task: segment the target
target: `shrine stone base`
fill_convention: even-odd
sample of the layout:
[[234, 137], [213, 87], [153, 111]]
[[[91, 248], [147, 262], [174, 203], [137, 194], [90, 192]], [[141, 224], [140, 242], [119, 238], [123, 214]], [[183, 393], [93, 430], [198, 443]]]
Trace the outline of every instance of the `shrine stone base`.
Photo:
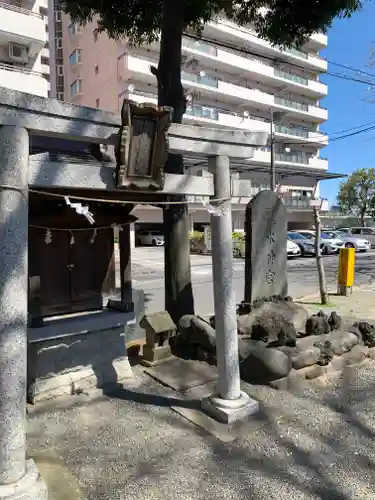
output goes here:
[[139, 326], [140, 306], [139, 296], [143, 297], [143, 292], [139, 291], [138, 297], [133, 297], [138, 314], [105, 310], [73, 317], [57, 318], [45, 322], [42, 328], [28, 328], [28, 403], [34, 404], [40, 401], [64, 395], [70, 395], [79, 394], [95, 387], [102, 388], [117, 384], [122, 380], [133, 376], [128, 357], [126, 344], [131, 341], [144, 339], [146, 332]]

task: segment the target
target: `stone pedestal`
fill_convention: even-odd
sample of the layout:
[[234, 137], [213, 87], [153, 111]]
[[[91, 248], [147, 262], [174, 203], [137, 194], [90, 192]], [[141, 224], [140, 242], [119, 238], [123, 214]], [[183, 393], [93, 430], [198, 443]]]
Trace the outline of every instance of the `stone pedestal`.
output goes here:
[[0, 500], [47, 500], [48, 496], [47, 487], [40, 474], [33, 460], [30, 459], [26, 461], [26, 473], [20, 480], [15, 483], [0, 485]]
[[143, 351], [142, 364], [145, 366], [153, 366], [162, 362], [167, 359], [171, 358], [172, 354], [170, 344], [158, 347], [146, 345], [143, 346]]
[[146, 343], [143, 348], [142, 365], [151, 366], [161, 363], [172, 356], [169, 340], [176, 334], [176, 326], [167, 311], [162, 311], [162, 312], [150, 314], [146, 314], [140, 323], [140, 326], [146, 330]]
[[246, 418], [259, 412], [259, 402], [251, 398], [245, 393], [241, 391], [239, 399], [233, 400], [225, 400], [219, 397], [212, 396], [203, 400], [202, 403], [202, 409], [217, 420], [223, 423], [230, 424], [237, 421], [245, 420]]
[[0, 498], [16, 500], [47, 499], [46, 489], [32, 462], [26, 462], [26, 388], [28, 291], [28, 178], [29, 138], [26, 129], [18, 127], [5, 126], [0, 128], [0, 186], [0, 231], [0, 282], [1, 286], [0, 301]]
[[258, 411], [258, 404], [240, 390], [240, 380], [235, 292], [233, 282], [233, 252], [231, 198], [231, 181], [228, 157], [218, 156], [209, 158], [209, 170], [214, 176], [215, 193], [214, 198], [219, 199], [219, 205], [211, 215], [213, 278], [215, 314], [216, 346], [216, 351], [218, 371], [218, 393], [203, 401], [202, 408], [214, 418], [225, 423], [232, 423]]

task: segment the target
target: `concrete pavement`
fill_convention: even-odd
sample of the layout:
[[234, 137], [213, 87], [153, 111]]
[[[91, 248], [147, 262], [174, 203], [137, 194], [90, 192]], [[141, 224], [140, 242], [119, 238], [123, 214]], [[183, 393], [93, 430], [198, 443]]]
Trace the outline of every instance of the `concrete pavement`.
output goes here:
[[118, 389], [116, 393], [95, 399], [85, 394], [57, 400], [51, 404], [39, 405], [30, 412], [28, 423], [28, 454], [35, 458], [50, 489], [49, 500], [317, 500], [374, 500], [375, 468], [375, 449], [372, 441], [375, 436], [375, 361], [369, 360], [359, 367], [349, 367], [341, 378], [308, 382], [294, 394], [265, 387], [249, 386], [248, 390], [251, 396], [260, 400], [262, 409], [261, 424], [228, 444], [189, 422], [169, 407], [188, 404], [177, 393], [166, 395], [165, 390], [136, 367], [133, 385]]
[[[147, 302], [147, 307], [150, 312], [164, 309], [164, 274], [163, 247], [139, 247], [134, 250], [132, 256], [132, 268], [134, 285], [145, 290]], [[191, 261], [192, 277], [196, 308], [196, 313], [204, 315], [210, 314], [214, 312], [211, 256], [197, 255], [191, 255]], [[318, 278], [315, 258], [300, 258], [288, 261], [289, 293], [295, 298], [315, 293], [318, 289]], [[375, 250], [365, 254], [356, 254], [356, 284], [361, 285], [375, 282]], [[324, 263], [329, 292], [336, 292], [338, 256], [324, 256]], [[244, 260], [236, 259], [234, 263], [234, 280], [237, 302], [243, 301], [244, 281]]]

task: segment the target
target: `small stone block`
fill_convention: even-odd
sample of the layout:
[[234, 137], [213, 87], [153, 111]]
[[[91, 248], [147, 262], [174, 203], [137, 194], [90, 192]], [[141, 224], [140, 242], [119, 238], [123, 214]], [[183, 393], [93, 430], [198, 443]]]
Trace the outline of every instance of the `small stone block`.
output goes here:
[[107, 308], [122, 312], [126, 312], [129, 313], [134, 312], [134, 303], [132, 302], [124, 302], [120, 300], [113, 299], [109, 299], [107, 304]]
[[216, 420], [223, 423], [227, 424], [231, 424], [238, 421], [242, 421], [246, 419], [250, 416], [257, 414], [259, 411], [259, 402], [251, 398], [247, 400], [246, 404], [238, 408], [227, 408], [219, 407], [212, 403], [211, 397], [202, 400], [201, 406], [203, 411]]
[[47, 487], [36, 466], [34, 460], [30, 459], [26, 461], [26, 473], [18, 482], [6, 485], [0, 485], [0, 500], [48, 500], [48, 494]]
[[146, 345], [143, 346], [143, 350], [142, 365], [145, 361], [147, 364], [147, 366], [151, 366], [156, 363], [166, 360], [172, 357], [172, 354], [170, 345], [167, 345], [159, 347], [153, 347]]

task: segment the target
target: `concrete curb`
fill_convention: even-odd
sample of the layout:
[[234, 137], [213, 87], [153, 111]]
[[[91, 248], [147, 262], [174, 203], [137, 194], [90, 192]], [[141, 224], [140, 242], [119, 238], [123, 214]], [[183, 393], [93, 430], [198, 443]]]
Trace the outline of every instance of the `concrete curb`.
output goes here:
[[[295, 302], [304, 301], [317, 297], [319, 298], [320, 292], [318, 291], [315, 293], [304, 296], [300, 296], [298, 297], [294, 300]], [[358, 291], [362, 291], [360, 290], [369, 286], [367, 285], [358, 285], [352, 287], [353, 292]], [[328, 295], [333, 292], [328, 291]], [[374, 288], [374, 292], [375, 294], [375, 290]], [[350, 295], [349, 297], [346, 298], [350, 298]]]

